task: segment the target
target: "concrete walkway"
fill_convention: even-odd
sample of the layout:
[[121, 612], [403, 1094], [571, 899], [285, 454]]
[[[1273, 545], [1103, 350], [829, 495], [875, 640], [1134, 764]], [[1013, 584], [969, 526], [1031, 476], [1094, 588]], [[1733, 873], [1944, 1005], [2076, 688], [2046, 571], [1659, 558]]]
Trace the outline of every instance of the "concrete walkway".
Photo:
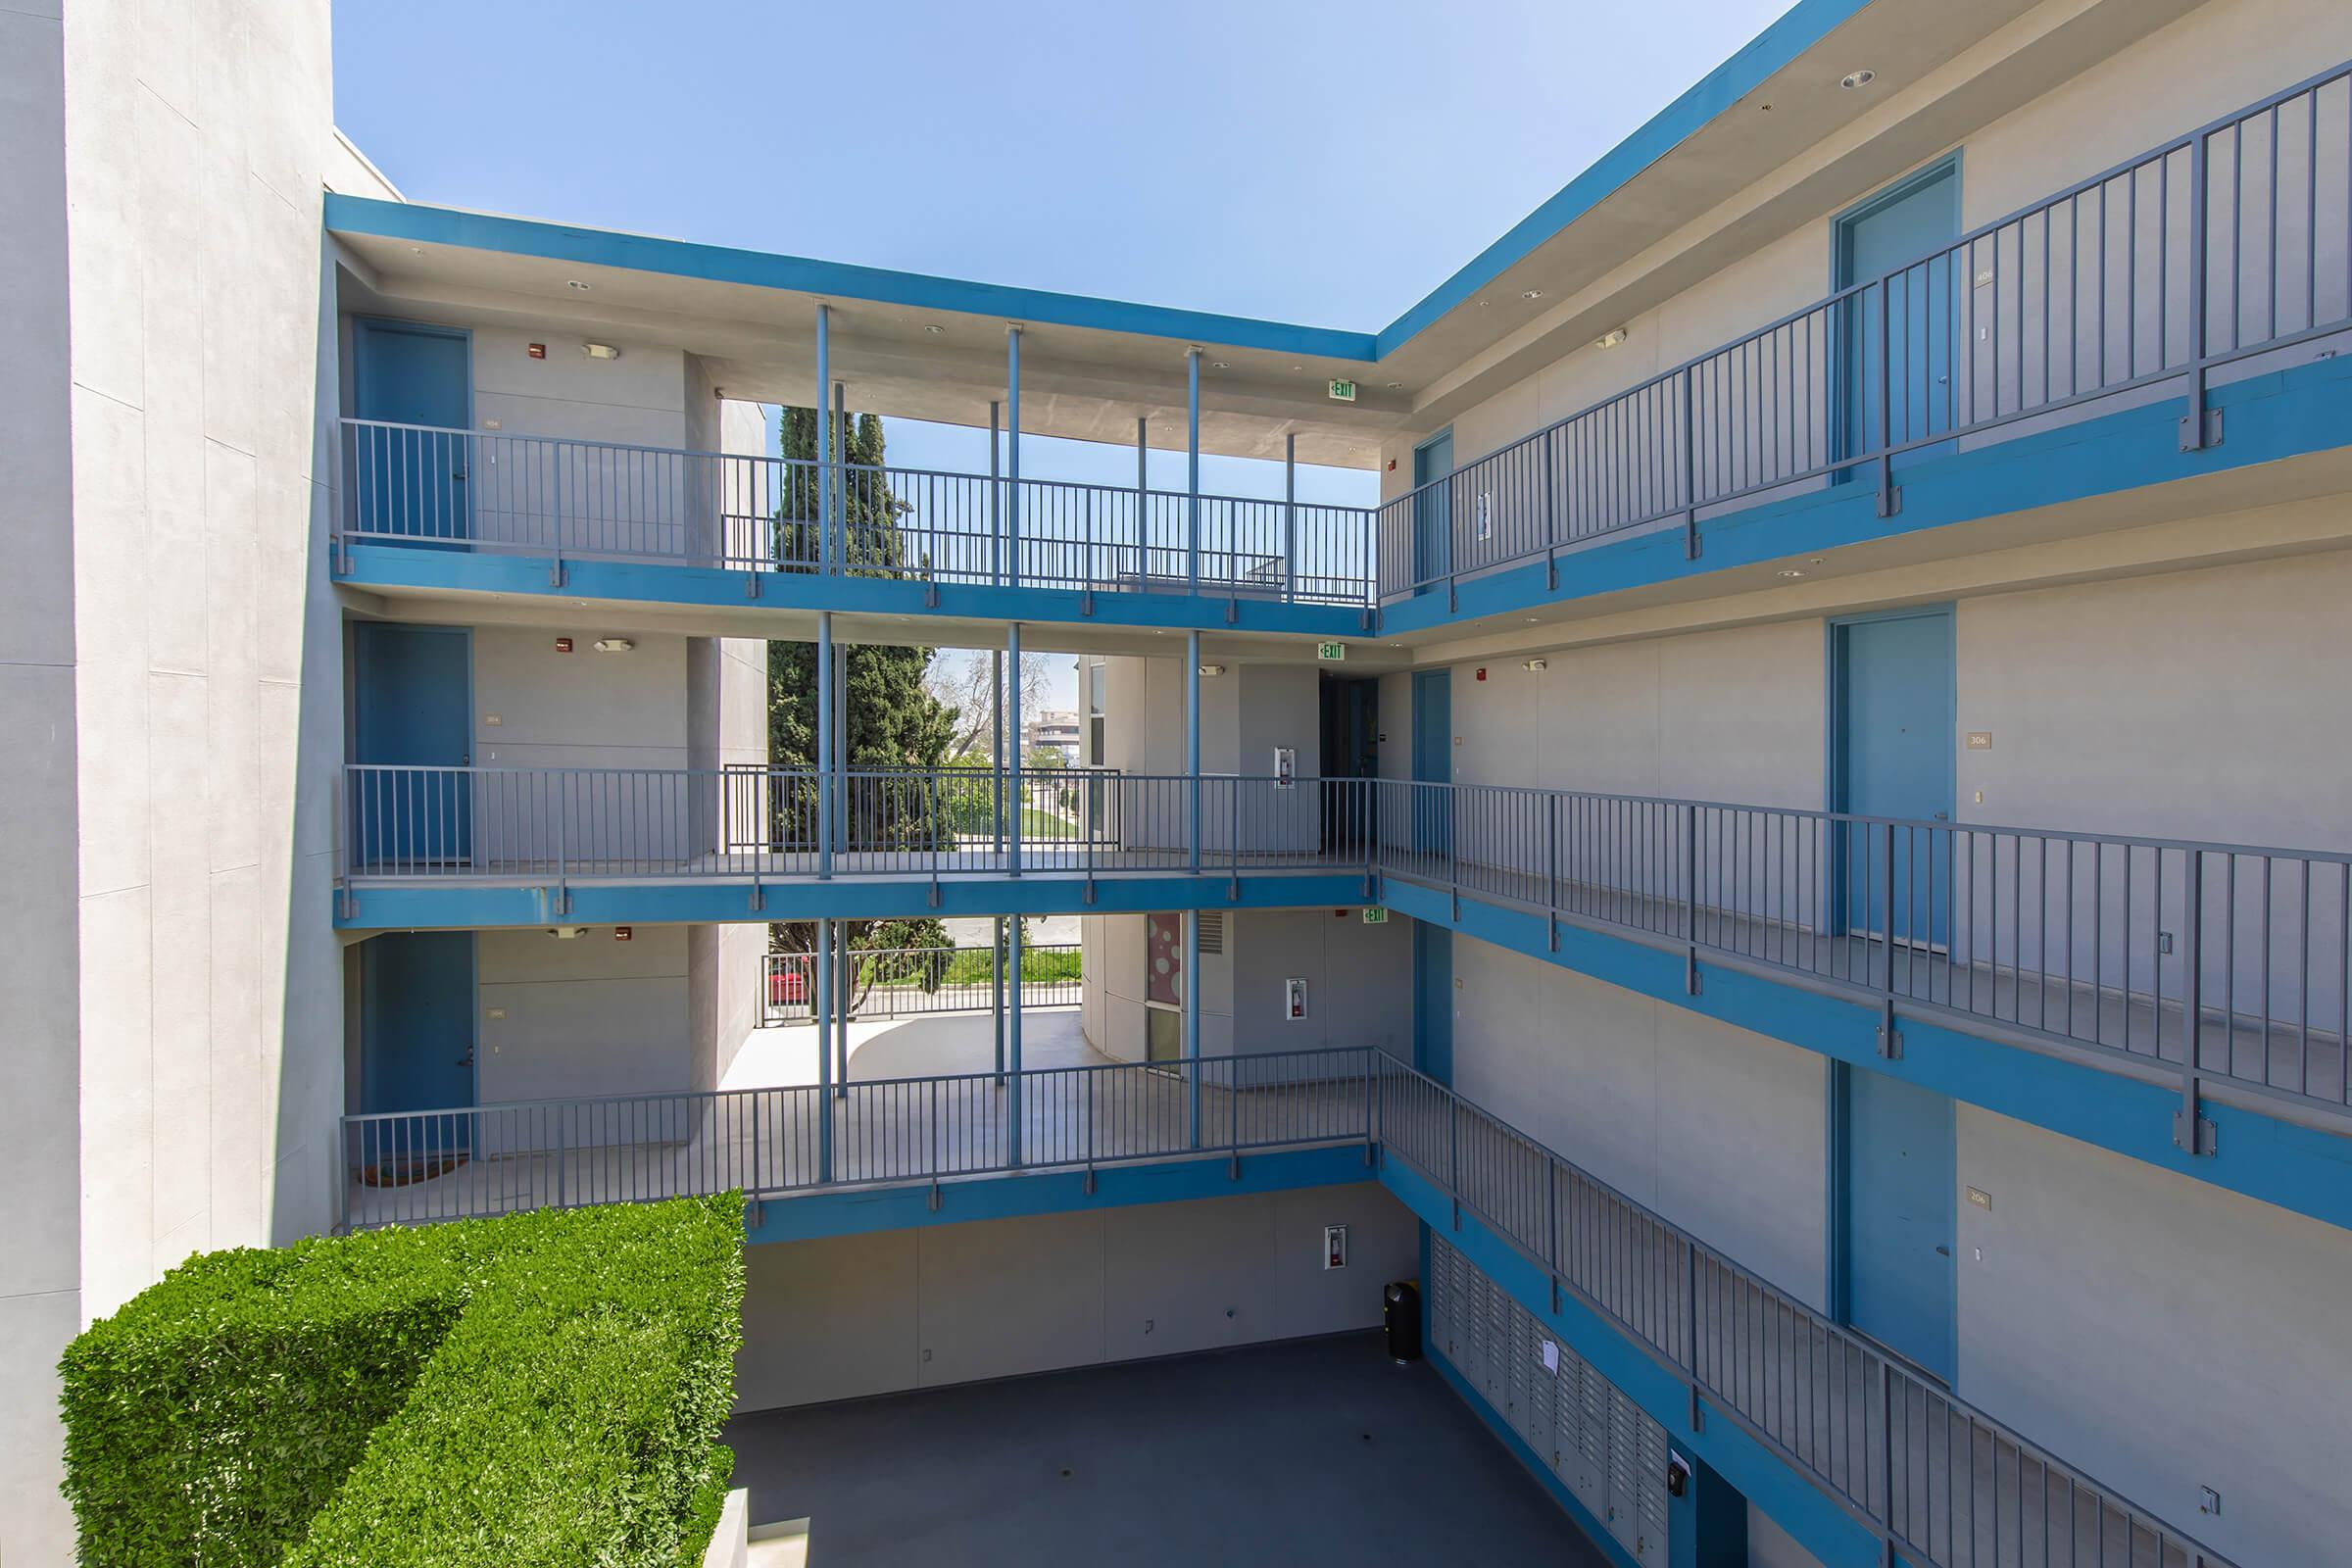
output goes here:
[[1378, 1563], [1539, 1563], [1602, 1568], [1607, 1558], [1424, 1361], [1400, 1368], [1387, 1360], [1378, 1335], [1352, 1335], [738, 1416], [725, 1432], [755, 1523], [807, 1520], [807, 1562], [829, 1568], [1119, 1563], [1124, 1568]]

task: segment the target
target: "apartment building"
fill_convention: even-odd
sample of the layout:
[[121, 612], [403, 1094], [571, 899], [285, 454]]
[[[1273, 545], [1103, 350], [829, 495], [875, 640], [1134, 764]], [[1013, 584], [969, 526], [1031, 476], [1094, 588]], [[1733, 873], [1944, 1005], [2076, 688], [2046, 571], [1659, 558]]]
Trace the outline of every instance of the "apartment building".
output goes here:
[[[749, 1411], [1372, 1326], [1387, 1280], [1417, 1279], [1432, 1364], [1611, 1563], [2307, 1564], [2342, 1557], [2352, 1287], [2352, 847], [2340, 661], [2352, 568], [2352, 12], [2313, 0], [1806, 0], [1385, 329], [1348, 332], [861, 269], [410, 203], [331, 129], [325, 7], [235, 6], [236, 27], [0, 12], [2, 294], [13, 303], [0, 468], [24, 543], [5, 620], [8, 1093], [27, 1136], [0, 1142], [13, 1216], [0, 1280], [0, 1554], [41, 1562], [66, 1553], [52, 1369], [64, 1341], [194, 1250], [368, 1225], [741, 1188], [753, 1197], [741, 1403]], [[1075, 915], [1085, 956], [1076, 1040], [1047, 1035], [1001, 982], [996, 1053], [886, 1077], [850, 1059], [841, 920]], [[916, 643], [1077, 658], [1080, 778], [844, 767], [843, 650]], [[964, 475], [769, 456], [778, 404], [968, 426]], [[815, 921], [808, 1060], [751, 1071], [770, 922]], [[1035, 435], [1188, 453], [1183, 489], [1046, 482], [1020, 466]], [[1201, 453], [1376, 471], [1366, 508], [1202, 492]], [[763, 706], [769, 641], [816, 647], [818, 765], [771, 765]], [[1001, 734], [1033, 734], [1013, 680]]]

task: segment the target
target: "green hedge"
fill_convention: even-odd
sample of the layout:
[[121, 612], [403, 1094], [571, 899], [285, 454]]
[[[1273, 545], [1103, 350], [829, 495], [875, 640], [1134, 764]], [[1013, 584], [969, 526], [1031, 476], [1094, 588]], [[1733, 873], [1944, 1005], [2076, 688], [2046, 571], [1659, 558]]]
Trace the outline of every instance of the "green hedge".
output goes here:
[[367, 1565], [666, 1568], [698, 1561], [725, 1488], [732, 1457], [714, 1440], [729, 1411], [743, 1279], [741, 1199], [730, 1197], [531, 1214], [307, 1242], [281, 1251], [239, 1250], [196, 1258], [80, 1336], [63, 1358], [68, 1481], [85, 1564]]

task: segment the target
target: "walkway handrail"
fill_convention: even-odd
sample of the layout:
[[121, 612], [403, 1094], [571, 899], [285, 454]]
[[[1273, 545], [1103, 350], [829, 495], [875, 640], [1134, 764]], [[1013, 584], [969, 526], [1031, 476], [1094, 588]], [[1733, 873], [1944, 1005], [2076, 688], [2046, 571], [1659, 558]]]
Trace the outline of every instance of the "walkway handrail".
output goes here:
[[2047, 1451], [1529, 1136], [1402, 1061], [1376, 1056], [1379, 1155], [1400, 1158], [1571, 1295], [1690, 1386], [1694, 1400], [1722, 1412], [1862, 1522], [1935, 1568], [1994, 1561], [2002, 1542], [2019, 1540], [2072, 1545], [2085, 1510], [2123, 1533], [2098, 1536], [2155, 1549], [2144, 1560], [2226, 1568], [2228, 1559]]
[[[1019, 805], [1025, 875], [1356, 873], [1429, 885], [1575, 923], [1624, 931], [1689, 955], [1726, 955], [1861, 996], [1882, 1008], [1883, 1050], [1900, 1051], [1894, 1010], [1992, 1023], [2180, 1075], [2183, 1149], [2196, 1148], [2199, 1086], [2210, 1079], [2338, 1114], [2351, 1110], [2343, 1043], [2352, 1033], [2352, 853], [1883, 816], [1794, 808], [1469, 784], [1228, 775], [1202, 777], [1197, 817], [1188, 776], [1034, 770], [997, 776], [978, 771], [845, 773], [834, 878], [992, 873], [1006, 863], [990, 831], [1002, 807]], [[347, 890], [419, 881], [563, 886], [575, 879], [798, 879], [816, 876], [816, 775], [807, 770], [427, 768], [357, 764], [346, 773]]]
[[[2341, 64], [1990, 221], [1907, 264], [1835, 291], [1441, 474], [1380, 506], [1379, 598], [1455, 587], [1462, 577], [1678, 519], [1696, 558], [1701, 516], [1874, 470], [1881, 516], [1900, 511], [1894, 459], [2160, 382], [2181, 380], [2188, 399], [2181, 447], [2207, 445], [2205, 390], [2215, 368], [2352, 325], [2352, 295], [2322, 288], [2323, 239], [2352, 244], [2352, 212], [2312, 172], [2352, 155], [2352, 129], [2333, 125], [2323, 142], [2318, 96], [2352, 74]], [[2256, 185], [2242, 144], [2267, 133], [2270, 147]], [[2280, 128], [2303, 145], [2291, 160], [2278, 157]], [[2220, 299], [2209, 299], [2208, 276], [2226, 284]]]

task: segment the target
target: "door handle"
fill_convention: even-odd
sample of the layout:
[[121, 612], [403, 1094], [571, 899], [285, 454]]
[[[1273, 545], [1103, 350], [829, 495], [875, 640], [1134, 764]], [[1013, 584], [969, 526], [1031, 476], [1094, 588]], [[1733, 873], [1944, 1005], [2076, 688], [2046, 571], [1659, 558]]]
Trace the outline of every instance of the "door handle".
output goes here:
[[470, 766], [470, 755], [467, 751], [466, 753], [462, 753], [460, 766]]
[[1938, 1255], [1949, 1257], [1951, 1254], [1949, 1247], [1944, 1245], [1937, 1245], [1936, 1250]]
[[453, 481], [462, 482], [466, 481], [467, 477], [467, 470], [460, 469], [452, 472], [452, 477]]
[[1934, 814], [1934, 819], [1939, 821], [1949, 821], [1949, 812], [1938, 811]]

